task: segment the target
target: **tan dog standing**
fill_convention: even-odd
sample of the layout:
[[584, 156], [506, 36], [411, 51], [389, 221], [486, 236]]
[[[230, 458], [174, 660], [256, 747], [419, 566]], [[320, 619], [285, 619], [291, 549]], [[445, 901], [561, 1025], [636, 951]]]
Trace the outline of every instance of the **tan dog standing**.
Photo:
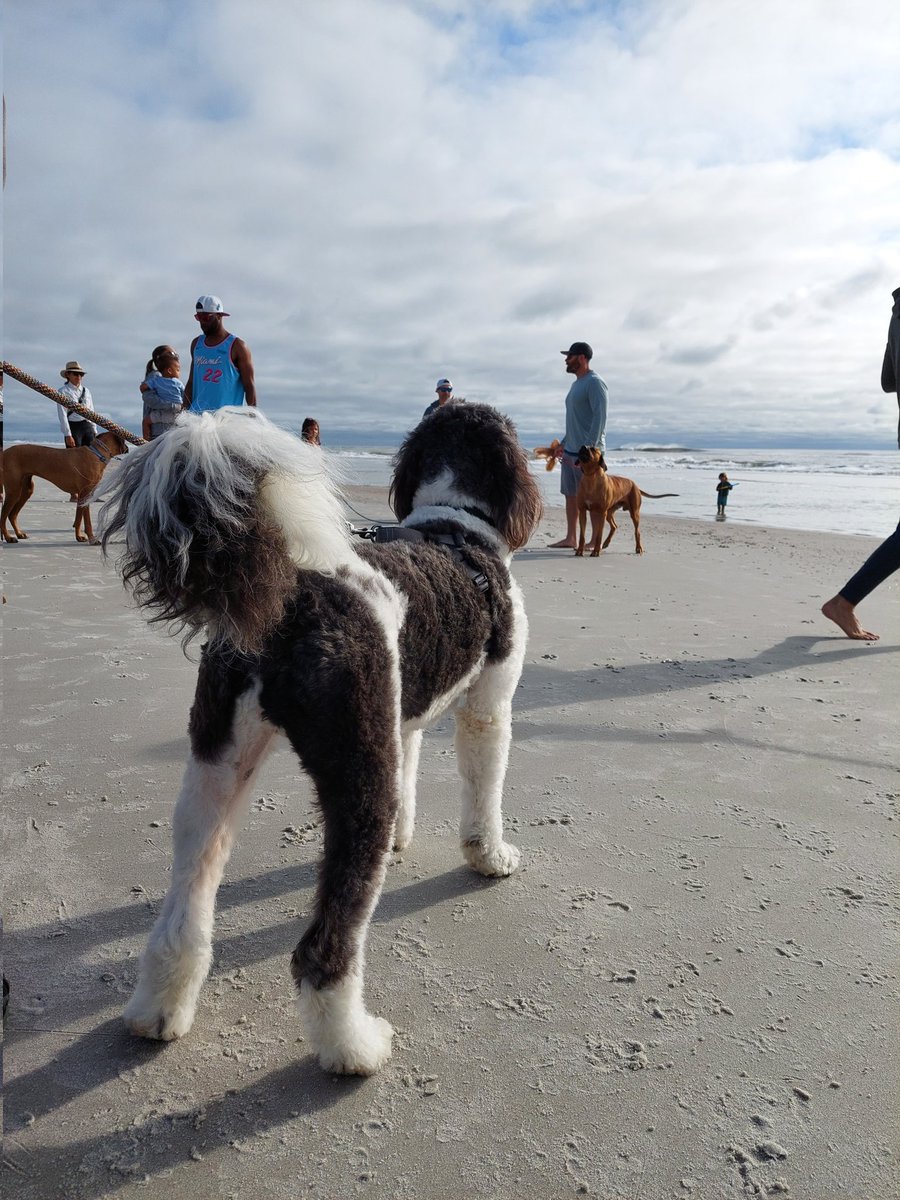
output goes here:
[[[28, 535], [19, 528], [17, 518], [19, 513], [34, 491], [33, 476], [45, 479], [66, 493], [77, 495], [74, 534], [78, 542], [94, 542], [94, 537], [88, 500], [99, 482], [110, 459], [127, 452], [127, 445], [120, 435], [108, 431], [97, 436], [91, 445], [72, 448], [55, 448], [32, 444], [14, 445], [3, 451], [3, 468], [5, 496], [0, 515], [0, 536], [9, 543], [27, 539]], [[12, 531], [7, 529], [8, 520]]]
[[[582, 474], [576, 497], [579, 527], [579, 543], [574, 555], [584, 556], [587, 513], [591, 513], [591, 557], [596, 557], [609, 546], [617, 527], [613, 514], [617, 509], [628, 508], [635, 530], [636, 554], [644, 554], [640, 528], [640, 516], [641, 498], [663, 498], [679, 495], [675, 493], [653, 494], [644, 492], [630, 478], [608, 475], [602, 452], [598, 448], [582, 446], [577, 455]], [[609, 536], [600, 544], [606, 522], [610, 525]]]

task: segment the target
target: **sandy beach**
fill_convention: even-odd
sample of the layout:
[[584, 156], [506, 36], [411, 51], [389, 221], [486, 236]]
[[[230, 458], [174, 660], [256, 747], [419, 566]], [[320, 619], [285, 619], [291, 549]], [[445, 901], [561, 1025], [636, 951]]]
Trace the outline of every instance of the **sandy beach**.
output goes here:
[[[76, 545], [64, 496], [41, 482], [22, 519], [32, 538], [3, 548], [3, 969], [13, 984], [4, 1040], [4, 1194], [21, 1200], [186, 1197], [544, 1200], [577, 1195], [634, 1200], [790, 1197], [794, 1200], [890, 1200], [900, 1194], [898, 1052], [898, 576], [867, 599], [859, 615], [881, 642], [848, 642], [818, 611], [878, 542], [874, 539], [659, 518], [644, 504], [645, 557], [637, 558], [625, 519], [610, 551], [597, 561], [543, 548], [562, 532], [558, 511], [514, 563], [532, 626], [516, 714], [504, 805], [508, 837], [522, 849], [522, 868], [508, 880], [489, 882], [463, 867], [456, 836], [458, 811], [452, 716], [444, 717], [423, 743], [416, 839], [390, 866], [368, 945], [368, 1003], [395, 1026], [394, 1057], [380, 1075], [363, 1081], [323, 1075], [302, 1040], [287, 963], [310, 906], [320, 839], [311, 789], [286, 745], [266, 765], [219, 895], [214, 965], [190, 1036], [169, 1046], [133, 1040], [119, 1018], [168, 877], [171, 818], [187, 748], [186, 725], [196, 669], [175, 639], [146, 624], [97, 548]], [[383, 491], [355, 489], [353, 507], [372, 520], [389, 516]]]

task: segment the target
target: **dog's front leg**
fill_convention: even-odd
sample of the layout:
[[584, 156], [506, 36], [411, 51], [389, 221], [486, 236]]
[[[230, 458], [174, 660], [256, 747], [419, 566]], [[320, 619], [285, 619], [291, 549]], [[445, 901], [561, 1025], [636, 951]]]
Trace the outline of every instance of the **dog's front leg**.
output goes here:
[[601, 544], [607, 516], [606, 510], [602, 508], [599, 509], [595, 508], [591, 510], [591, 536], [590, 547], [591, 557], [596, 557], [601, 551]]
[[401, 734], [402, 754], [402, 762], [400, 774], [400, 795], [393, 839], [393, 849], [402, 851], [411, 843], [414, 829], [416, 806], [416, 788], [418, 764], [422, 739], [422, 731], [417, 729]]
[[585, 537], [587, 518], [587, 508], [579, 505], [578, 510], [579, 534], [578, 541], [578, 545], [575, 551], [575, 556], [581, 557], [584, 553], [585, 543]]
[[503, 840], [502, 795], [511, 738], [511, 700], [520, 669], [514, 661], [487, 668], [456, 712], [456, 749], [458, 766], [462, 780], [461, 846], [466, 860], [473, 869], [486, 876], [501, 877], [511, 874], [519, 864], [520, 850]]
[[76, 512], [74, 526], [76, 540], [81, 543], [86, 542], [95, 542], [90, 511], [90, 507], [79, 503], [76, 507]]
[[171, 885], [140, 961], [138, 985], [123, 1015], [134, 1034], [169, 1041], [186, 1034], [193, 1022], [200, 989], [212, 960], [212, 933], [215, 897], [249, 789], [275, 734], [272, 727], [261, 720], [254, 696], [238, 701], [232, 740], [212, 762], [190, 757], [173, 819], [174, 858]]

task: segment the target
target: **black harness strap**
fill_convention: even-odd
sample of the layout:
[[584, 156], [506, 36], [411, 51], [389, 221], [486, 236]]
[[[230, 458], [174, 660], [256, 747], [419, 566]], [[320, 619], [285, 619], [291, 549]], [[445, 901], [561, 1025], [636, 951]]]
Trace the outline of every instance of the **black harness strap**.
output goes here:
[[[442, 534], [436, 533], [425, 534], [419, 530], [398, 525], [392, 526], [373, 525], [364, 529], [351, 528], [353, 533], [376, 544], [387, 544], [401, 541], [416, 542], [424, 542], [445, 546], [458, 560], [460, 565], [470, 577], [475, 585], [485, 594], [490, 590], [490, 582], [485, 575], [465, 561], [462, 553], [466, 548], [465, 538], [458, 532]], [[477, 510], [465, 509], [474, 515], [481, 515]]]

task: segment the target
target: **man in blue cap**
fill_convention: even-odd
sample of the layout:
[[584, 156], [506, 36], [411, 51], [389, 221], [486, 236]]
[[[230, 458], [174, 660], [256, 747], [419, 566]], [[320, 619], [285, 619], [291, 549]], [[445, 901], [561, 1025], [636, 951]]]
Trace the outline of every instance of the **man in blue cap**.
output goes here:
[[594, 352], [587, 342], [574, 342], [568, 350], [564, 350], [566, 372], [575, 376], [565, 401], [566, 413], [565, 433], [558, 454], [561, 466], [561, 480], [560, 489], [565, 498], [567, 528], [565, 537], [561, 541], [551, 544], [550, 548], [576, 548], [577, 503], [576, 498], [580, 476], [575, 466], [579, 449], [583, 446], [597, 446], [602, 452], [605, 448], [605, 430], [607, 415], [608, 392], [606, 383], [589, 367]]

